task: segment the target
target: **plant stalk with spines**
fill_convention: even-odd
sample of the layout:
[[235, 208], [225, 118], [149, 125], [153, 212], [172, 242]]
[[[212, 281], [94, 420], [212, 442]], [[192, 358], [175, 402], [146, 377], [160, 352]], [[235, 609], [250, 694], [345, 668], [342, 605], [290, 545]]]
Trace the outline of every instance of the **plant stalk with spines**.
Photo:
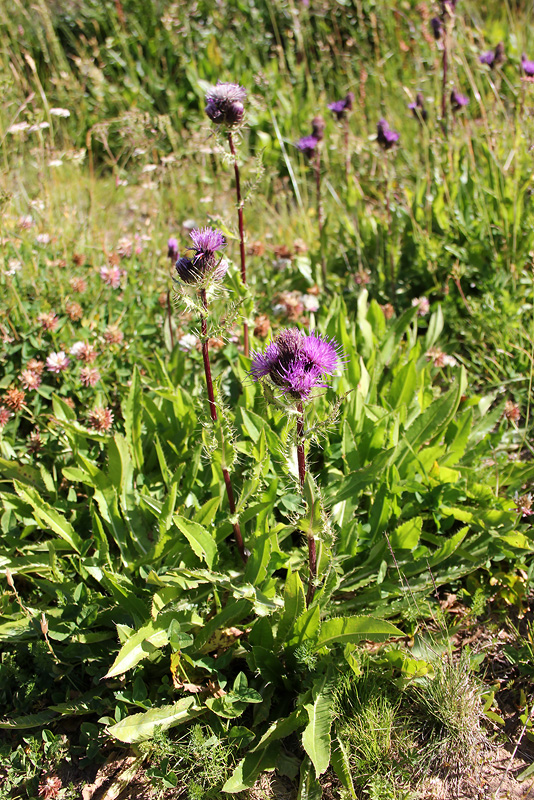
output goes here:
[[[200, 304], [201, 345], [211, 422], [219, 422], [209, 356], [208, 311], [207, 288], [221, 282], [228, 268], [228, 263], [217, 255], [217, 251], [226, 246], [226, 241], [220, 231], [208, 228], [193, 230], [190, 235], [193, 242], [193, 257], [183, 256], [177, 259], [176, 264], [177, 281], [195, 288]], [[230, 475], [227, 467], [223, 465], [222, 470], [230, 511], [233, 518], [232, 525], [238, 551], [244, 564], [248, 560], [239, 522], [236, 516], [236, 504]]]
[[[232, 132], [230, 129], [228, 135], [229, 148], [233, 159], [235, 178], [238, 218], [238, 222], [240, 242], [240, 252], [241, 276], [243, 284], [247, 285], [246, 261], [246, 257], [244, 235], [244, 225], [243, 202], [241, 192], [240, 177], [240, 173], [236, 150]], [[249, 333], [247, 320], [243, 324], [243, 330], [244, 352], [245, 356], [249, 357]]]
[[[339, 347], [336, 343], [315, 333], [305, 335], [295, 328], [290, 328], [282, 331], [266, 349], [263, 353], [253, 353], [250, 374], [255, 381], [267, 381], [271, 390], [278, 391], [286, 401], [289, 409], [296, 415], [296, 443], [299, 484], [303, 497], [305, 493], [306, 472], [305, 441], [306, 437], [304, 404], [313, 398], [315, 390], [327, 386], [325, 378], [333, 374], [340, 364]], [[307, 605], [313, 601], [317, 576], [317, 557], [313, 526], [310, 524], [306, 529], [308, 552], [309, 580], [307, 595]]]

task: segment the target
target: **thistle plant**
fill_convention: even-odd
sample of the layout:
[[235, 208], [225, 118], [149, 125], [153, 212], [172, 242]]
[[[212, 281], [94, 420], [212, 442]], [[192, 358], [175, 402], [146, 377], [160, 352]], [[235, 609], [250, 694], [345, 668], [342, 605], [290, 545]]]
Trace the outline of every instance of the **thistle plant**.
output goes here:
[[[225, 126], [226, 130], [230, 152], [232, 157], [234, 167], [240, 246], [241, 276], [243, 284], [247, 285], [246, 261], [244, 231], [243, 199], [241, 193], [240, 172], [233, 132], [242, 124], [244, 113], [244, 102], [246, 98], [246, 92], [243, 87], [232, 83], [218, 82], [216, 86], [212, 87], [206, 95], [206, 104], [205, 111], [208, 117], [217, 125]], [[245, 356], [249, 356], [249, 339], [248, 324], [246, 319], [243, 324], [243, 339]]]
[[[332, 376], [341, 363], [339, 346], [334, 340], [329, 340], [314, 332], [308, 335], [304, 334], [295, 328], [288, 328], [279, 333], [263, 352], [253, 352], [250, 374], [255, 381], [265, 382], [282, 400], [290, 412], [296, 415], [296, 442], [298, 475], [301, 492], [303, 492], [306, 478], [306, 453], [305, 404], [313, 399], [317, 390], [329, 386], [325, 381], [327, 376]], [[315, 537], [309, 530], [307, 536], [309, 573], [309, 580], [307, 594], [307, 605], [313, 600], [317, 575], [317, 557]]]
[[[220, 230], [206, 227], [201, 229], [193, 229], [190, 234], [193, 245], [189, 250], [191, 255], [178, 257], [175, 264], [176, 280], [180, 283], [194, 288], [200, 301], [201, 343], [211, 422], [217, 422], [218, 418], [209, 355], [209, 342], [207, 318], [208, 312], [207, 292], [217, 286], [224, 278], [228, 269], [228, 262], [217, 254], [226, 246], [226, 241]], [[236, 511], [235, 499], [230, 475], [227, 467], [223, 465], [222, 470], [231, 515], [234, 518], [232, 524], [237, 547], [243, 563], [247, 560], [239, 522], [235, 517]]]
[[328, 104], [328, 108], [339, 122], [343, 124], [344, 140], [346, 177], [348, 181], [350, 169], [350, 156], [349, 137], [350, 129], [348, 112], [352, 111], [354, 103], [355, 97], [353, 92], [348, 92], [346, 96], [342, 99]]

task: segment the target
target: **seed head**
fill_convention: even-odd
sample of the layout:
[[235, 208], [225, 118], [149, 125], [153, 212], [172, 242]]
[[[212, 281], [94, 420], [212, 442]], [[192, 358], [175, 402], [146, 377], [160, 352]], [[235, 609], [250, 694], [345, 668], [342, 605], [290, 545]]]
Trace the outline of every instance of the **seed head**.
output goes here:
[[43, 330], [52, 332], [56, 330], [59, 320], [55, 313], [52, 311], [48, 312], [45, 312], [38, 314], [37, 319]]
[[174, 262], [178, 259], [178, 242], [176, 238], [172, 237], [168, 239], [167, 246], [167, 257]]
[[111, 429], [114, 417], [113, 413], [108, 407], [97, 407], [89, 412], [88, 417], [88, 425], [99, 432], [105, 432]]
[[507, 400], [505, 404], [504, 411], [504, 416], [507, 420], [517, 422], [519, 421], [521, 415], [519, 405], [513, 401]]
[[3, 399], [6, 405], [11, 409], [16, 412], [20, 411], [23, 407], [25, 398], [25, 392], [13, 386], [6, 391]]
[[80, 370], [80, 379], [83, 386], [90, 387], [94, 387], [101, 377], [100, 371], [96, 368], [85, 367]]
[[227, 125], [229, 127], [236, 126], [242, 121], [244, 114], [244, 103], [246, 99], [246, 90], [239, 85], [231, 83], [222, 82], [218, 82], [215, 86], [211, 87], [206, 94], [206, 104], [205, 111], [208, 116], [214, 123]]
[[75, 302], [68, 302], [65, 309], [67, 314], [72, 321], [76, 321], [80, 320], [83, 316], [83, 311], [82, 307], [79, 303]]
[[7, 423], [12, 415], [11, 411], [4, 406], [0, 406], [0, 430], [4, 428]]
[[36, 390], [40, 385], [42, 380], [40, 374], [29, 369], [26, 369], [21, 372], [19, 378], [25, 390]]
[[78, 293], [82, 293], [86, 291], [87, 287], [87, 283], [85, 279], [81, 277], [72, 277], [69, 282], [71, 287], [74, 292]]
[[324, 132], [326, 125], [325, 120], [321, 116], [317, 116], [312, 119], [312, 136], [320, 142], [324, 137]]
[[124, 334], [116, 324], [109, 324], [104, 333], [104, 339], [106, 343], [110, 345], [117, 344], [121, 344], [124, 338]]
[[114, 289], [116, 289], [120, 287], [122, 275], [127, 273], [118, 266], [102, 266], [100, 269], [100, 276], [104, 283]]

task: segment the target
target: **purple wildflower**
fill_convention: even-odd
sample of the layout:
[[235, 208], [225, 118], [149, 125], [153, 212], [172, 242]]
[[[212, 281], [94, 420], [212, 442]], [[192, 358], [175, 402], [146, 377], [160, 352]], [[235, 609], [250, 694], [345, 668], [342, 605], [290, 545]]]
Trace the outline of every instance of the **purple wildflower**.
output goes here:
[[398, 141], [400, 137], [399, 133], [390, 129], [388, 122], [384, 119], [380, 119], [377, 125], [377, 142], [386, 150], [390, 149]]
[[421, 121], [427, 121], [428, 113], [424, 106], [424, 99], [422, 93], [418, 92], [416, 96], [416, 101], [408, 105], [408, 107], [412, 112], [415, 118]]
[[232, 126], [239, 124], [242, 120], [244, 115], [244, 102], [246, 98], [246, 90], [237, 84], [221, 82], [219, 82], [206, 93], [206, 103], [205, 112], [214, 123]]
[[525, 54], [522, 54], [521, 65], [522, 69], [526, 76], [530, 77], [534, 77], [534, 61], [529, 59]]
[[435, 17], [431, 18], [430, 23], [435, 40], [438, 40], [442, 38], [443, 30], [443, 23], [440, 17]]
[[314, 155], [316, 147], [318, 143], [318, 139], [313, 136], [304, 136], [296, 143], [296, 147], [306, 156], [310, 158]]
[[344, 99], [337, 101], [328, 104], [328, 109], [332, 111], [338, 120], [342, 120], [345, 116], [345, 112], [352, 110], [354, 101], [354, 94], [351, 92], [349, 92]]
[[479, 57], [479, 61], [481, 64], [485, 64], [489, 66], [493, 65], [495, 58], [495, 54], [493, 50], [489, 50], [491, 51], [486, 51], [482, 53]]
[[450, 97], [451, 107], [454, 112], [458, 111], [469, 104], [469, 98], [456, 90], [453, 90]]
[[219, 283], [224, 277], [228, 268], [228, 262], [224, 259], [217, 257], [216, 252], [226, 246], [226, 240], [220, 230], [206, 227], [201, 229], [193, 229], [190, 234], [193, 244], [190, 249], [193, 253], [193, 257], [183, 256], [177, 259], [175, 267], [179, 279], [186, 284], [204, 286], [214, 281]]
[[167, 254], [168, 258], [175, 262], [178, 257], [178, 242], [176, 238], [169, 238], [167, 244], [168, 250]]
[[309, 398], [314, 388], [328, 386], [324, 381], [326, 375], [332, 375], [340, 363], [339, 348], [336, 343], [323, 337], [315, 332], [308, 335], [301, 333], [297, 328], [290, 328], [281, 332], [263, 353], [259, 352], [253, 353], [250, 374], [254, 380], [269, 379], [273, 385], [294, 401], [302, 402]]

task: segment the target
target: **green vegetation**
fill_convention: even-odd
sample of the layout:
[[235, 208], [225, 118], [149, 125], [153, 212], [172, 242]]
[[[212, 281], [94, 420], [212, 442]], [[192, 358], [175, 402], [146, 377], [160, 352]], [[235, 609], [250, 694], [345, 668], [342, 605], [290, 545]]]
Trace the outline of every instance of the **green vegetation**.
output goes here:
[[[530, 610], [533, 582], [531, 395], [534, 330], [531, 83], [526, 62], [529, 15], [507, 3], [383, 3], [371, 0], [327, 4], [272, 0], [228, 4], [122, 0], [24, 3], [6, 0], [0, 9], [0, 216], [2, 305], [0, 312], [0, 658], [0, 798], [78, 797], [84, 784], [134, 785], [140, 768], [155, 798], [283, 797], [414, 798], [431, 777], [441, 780], [452, 794], [472, 779], [501, 738], [531, 737], [534, 698]], [[276, 372], [250, 369], [281, 332], [294, 328], [316, 335], [341, 355], [320, 372], [299, 356]], [[246, 88], [242, 120], [230, 128], [210, 122], [204, 111], [206, 93], [220, 80]], [[221, 231], [227, 242], [217, 257], [191, 249], [190, 231], [205, 227]], [[243, 282], [235, 184], [240, 172], [248, 279]], [[193, 263], [177, 272], [167, 254], [169, 236]], [[324, 138], [307, 152], [295, 144], [320, 126], [324, 116]], [[503, 42], [506, 60], [489, 67], [478, 56]], [[350, 92], [355, 98], [340, 119], [327, 106]], [[401, 136], [395, 142], [376, 129], [381, 117]], [[115, 772], [105, 763], [111, 751], [127, 759]], [[432, 34], [431, 19], [439, 14], [444, 30], [438, 42]], [[207, 395], [206, 360], [210, 359], [214, 402]], [[444, 46], [448, 57], [443, 117], [442, 78]], [[252, 358], [245, 354], [243, 325], [248, 325]], [[454, 108], [452, 89], [467, 97]]]

